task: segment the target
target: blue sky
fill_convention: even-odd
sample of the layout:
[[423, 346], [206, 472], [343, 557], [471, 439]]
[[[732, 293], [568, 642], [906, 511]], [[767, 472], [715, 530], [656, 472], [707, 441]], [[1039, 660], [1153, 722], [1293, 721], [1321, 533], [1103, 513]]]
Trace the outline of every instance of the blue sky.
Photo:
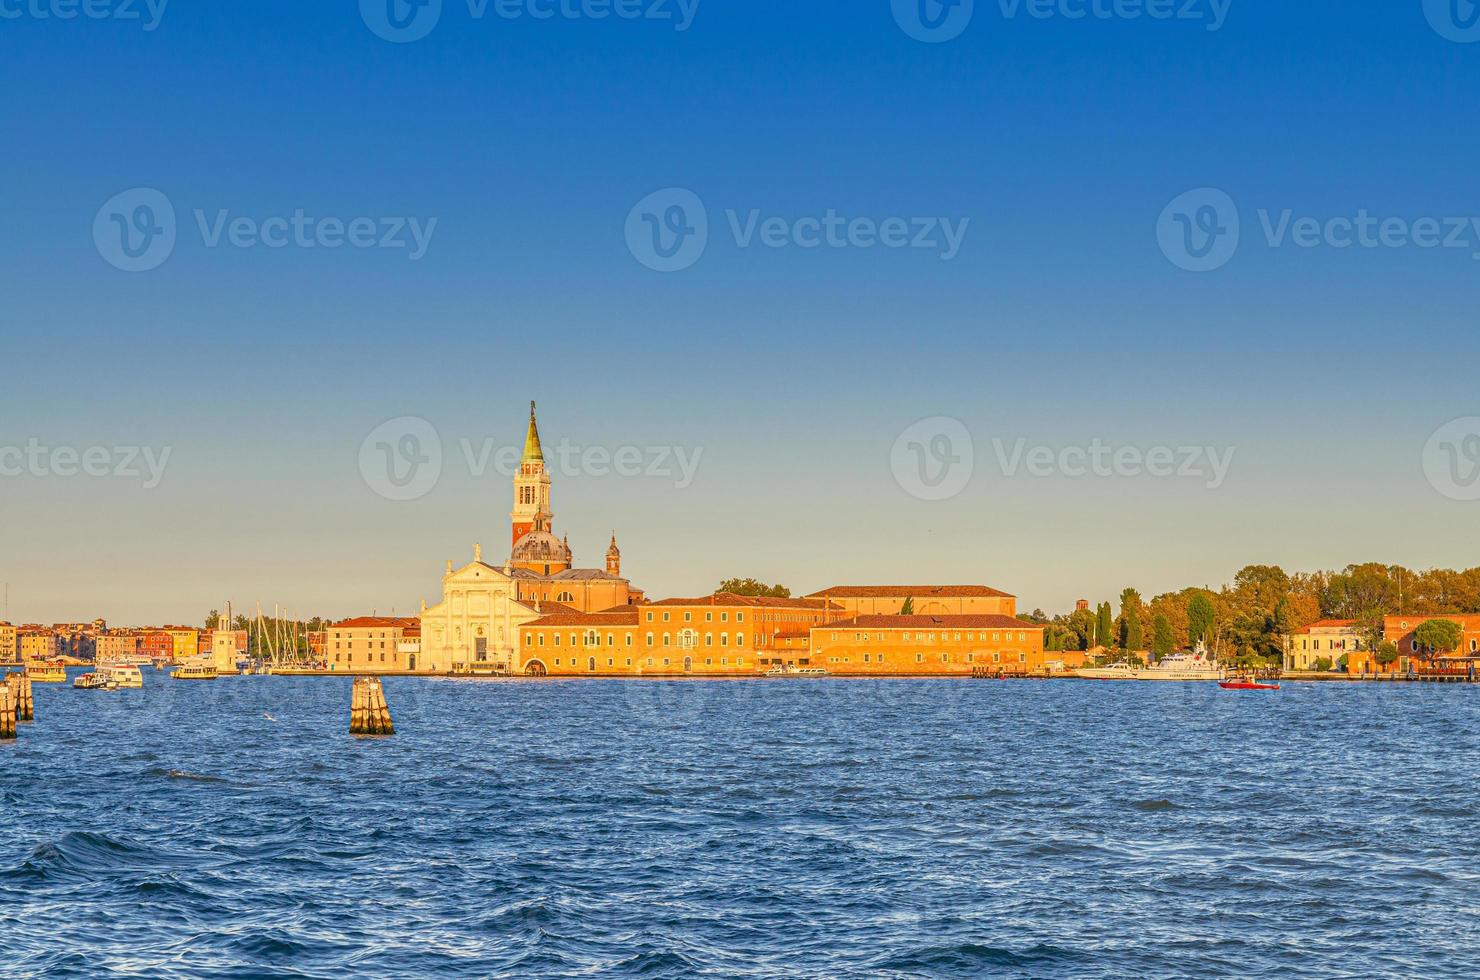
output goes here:
[[[0, 384], [0, 447], [107, 447], [170, 450], [162, 478], [66, 475], [66, 465], [0, 476], [0, 581], [10, 582], [11, 620], [194, 620], [225, 598], [329, 615], [408, 609], [435, 596], [444, 560], [505, 551], [511, 492], [503, 475], [469, 467], [460, 441], [518, 443], [529, 399], [539, 399], [546, 441], [603, 449], [665, 447], [700, 453], [694, 477], [556, 474], [556, 524], [590, 565], [617, 529], [631, 578], [657, 596], [704, 592], [726, 574], [751, 574], [810, 590], [843, 581], [985, 581], [1053, 611], [1133, 585], [1147, 593], [1224, 580], [1249, 561], [1303, 569], [1374, 559], [1420, 566], [1474, 564], [1477, 502], [1447, 494], [1425, 472], [1432, 432], [1480, 410], [1471, 385], [1480, 281], [1476, 180], [1480, 51], [1439, 0], [1232, 0], [1217, 31], [1207, 1], [1184, 8], [1196, 19], [1072, 17], [1081, 0], [1035, 7], [979, 0], [959, 37], [923, 44], [901, 27], [888, 1], [700, 2], [686, 31], [669, 21], [561, 16], [501, 16], [449, 0], [424, 39], [393, 44], [374, 33], [356, 2], [168, 3], [154, 28], [121, 17], [58, 19], [55, 0], [5, 0], [0, 30], [7, 155], [0, 261], [5, 372]], [[1004, 473], [998, 447], [1087, 448], [1096, 438], [1113, 447], [1234, 449], [1225, 479]], [[805, 218], [965, 222], [964, 239], [949, 262], [934, 248], [742, 246], [728, 213], [797, 229]], [[241, 219], [252, 229], [299, 212], [316, 221], [371, 219], [378, 240], [404, 218], [433, 229], [419, 259], [407, 248], [209, 246], [200, 226]], [[441, 479], [417, 500], [387, 500], [361, 474], [361, 443], [384, 421], [425, 418], [444, 448]], [[647, 196], [674, 187], [701, 201], [710, 227], [702, 257], [676, 272], [654, 272], [628, 247], [628, 214]], [[1213, 271], [1185, 272], [1158, 245], [1168, 202], [1200, 187], [1226, 193], [1242, 229], [1236, 252]], [[1359, 216], [1468, 229], [1456, 248], [1300, 246], [1264, 234], [1283, 214], [1320, 223]], [[897, 477], [890, 453], [907, 428], [932, 417], [957, 421], [975, 456], [959, 491], [940, 501]], [[93, 226], [132, 213], [136, 188], [157, 190], [175, 211], [176, 244], [158, 267], [130, 273], [108, 263]]]

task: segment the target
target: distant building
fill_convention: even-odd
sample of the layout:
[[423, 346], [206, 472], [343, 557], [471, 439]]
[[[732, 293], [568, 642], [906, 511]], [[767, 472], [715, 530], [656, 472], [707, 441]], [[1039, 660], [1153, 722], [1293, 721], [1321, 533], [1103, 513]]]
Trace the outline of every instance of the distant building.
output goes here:
[[175, 659], [174, 653], [175, 643], [173, 636], [164, 630], [148, 629], [141, 632], [140, 637], [140, 654], [154, 660], [164, 661]]
[[326, 652], [330, 670], [352, 673], [372, 673], [417, 671], [419, 664], [415, 654], [408, 654], [404, 645], [406, 640], [420, 635], [420, 619], [413, 617], [387, 617], [369, 616], [351, 619], [330, 625], [326, 631]]
[[1344, 655], [1348, 660], [1348, 669], [1361, 673], [1361, 664], [1366, 658], [1366, 644], [1355, 620], [1321, 620], [1292, 633], [1288, 639], [1285, 666], [1287, 670], [1312, 671], [1317, 669], [1316, 663], [1323, 659], [1329, 660], [1334, 668]]
[[185, 660], [197, 657], [200, 653], [200, 630], [192, 627], [174, 626], [164, 626], [163, 631], [171, 637], [173, 658], [177, 660]]
[[1002, 615], [931, 616], [895, 614], [863, 616], [812, 628], [811, 666], [824, 668], [833, 674], [892, 675], [970, 675], [974, 673], [1041, 674], [1045, 671], [1043, 627]]
[[1016, 615], [1016, 597], [999, 590], [981, 585], [844, 586], [840, 585], [811, 594], [808, 598], [829, 600], [841, 606], [849, 616], [899, 614], [908, 600], [915, 615], [999, 615], [1012, 617]]
[[114, 633], [101, 633], [95, 637], [95, 658], [98, 663], [117, 663], [135, 660], [139, 655], [143, 638], [139, 634], [116, 632]]
[[48, 628], [37, 626], [27, 626], [17, 629], [17, 642], [21, 660], [27, 663], [37, 660], [54, 660], [60, 655], [58, 639], [55, 633]]
[[[1471, 657], [1480, 657], [1480, 615], [1466, 614], [1438, 614], [1421, 616], [1405, 615], [1384, 617], [1383, 639], [1396, 645], [1400, 658], [1399, 662], [1387, 668], [1404, 672], [1418, 667], [1419, 663], [1432, 659], [1436, 656]], [[1417, 627], [1432, 619], [1448, 620], [1457, 624], [1461, 630], [1461, 640], [1457, 651], [1437, 651], [1426, 648], [1418, 642], [1416, 635]]]
[[1076, 601], [1076, 612], [1087, 612], [1090, 608], [1090, 603], [1088, 599], [1081, 599]]
[[19, 662], [19, 651], [17, 637], [17, 630], [15, 626], [7, 622], [0, 621], [0, 662], [7, 663], [14, 663]]

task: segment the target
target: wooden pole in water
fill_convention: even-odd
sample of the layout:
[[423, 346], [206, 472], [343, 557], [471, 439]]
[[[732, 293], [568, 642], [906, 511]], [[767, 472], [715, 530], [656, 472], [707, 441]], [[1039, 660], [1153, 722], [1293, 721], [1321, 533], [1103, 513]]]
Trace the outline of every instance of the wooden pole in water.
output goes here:
[[353, 683], [350, 732], [354, 735], [394, 735], [394, 728], [380, 680], [374, 677], [357, 677]]
[[20, 674], [11, 675], [14, 679], [14, 695], [12, 699], [15, 706], [17, 720], [23, 722], [34, 722], [34, 704], [31, 678], [23, 673]]
[[0, 688], [0, 740], [16, 739], [16, 716], [15, 701], [12, 689], [8, 682]]

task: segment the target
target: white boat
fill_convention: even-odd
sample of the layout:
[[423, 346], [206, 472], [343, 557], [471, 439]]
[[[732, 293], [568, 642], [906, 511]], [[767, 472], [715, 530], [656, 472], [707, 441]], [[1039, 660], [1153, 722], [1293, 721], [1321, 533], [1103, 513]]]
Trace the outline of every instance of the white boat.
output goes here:
[[112, 664], [100, 667], [99, 671], [109, 683], [119, 688], [140, 688], [144, 686], [141, 672], [137, 666], [129, 664]]
[[1171, 655], [1150, 666], [1138, 666], [1125, 662], [1114, 663], [1100, 668], [1082, 668], [1076, 673], [1082, 678], [1105, 680], [1166, 681], [1217, 681], [1225, 679], [1226, 673], [1207, 653], [1206, 649], [1200, 645], [1198, 649], [1190, 653], [1184, 652]]

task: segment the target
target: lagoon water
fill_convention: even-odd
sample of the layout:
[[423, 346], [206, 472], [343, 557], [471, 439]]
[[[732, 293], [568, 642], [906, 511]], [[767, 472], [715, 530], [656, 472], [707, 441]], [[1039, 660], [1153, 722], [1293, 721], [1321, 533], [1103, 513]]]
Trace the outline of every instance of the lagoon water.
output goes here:
[[1480, 973], [1479, 690], [1467, 686], [1292, 684], [1276, 694], [1222, 692], [1210, 685], [934, 681], [488, 682], [388, 678], [385, 687], [399, 733], [385, 740], [348, 737], [348, 679], [238, 678], [190, 684], [146, 670], [146, 690], [102, 694], [36, 684], [37, 722], [0, 747], [0, 973], [8, 977], [682, 976], [771, 977], [1475, 976]]

